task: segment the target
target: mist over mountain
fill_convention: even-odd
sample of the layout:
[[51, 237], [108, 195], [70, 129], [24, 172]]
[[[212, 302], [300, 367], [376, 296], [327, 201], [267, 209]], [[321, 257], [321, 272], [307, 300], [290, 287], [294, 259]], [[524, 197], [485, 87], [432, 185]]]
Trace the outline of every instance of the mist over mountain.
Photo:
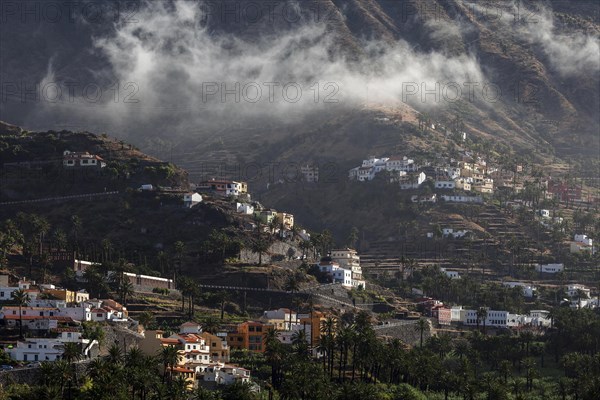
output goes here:
[[2, 54], [0, 119], [32, 129], [65, 129], [107, 132], [146, 147], [152, 139], [200, 145], [223, 131], [240, 135], [250, 129], [270, 138], [320, 127], [324, 122], [382, 105], [403, 111], [407, 115], [423, 112], [449, 119], [459, 116], [471, 132], [491, 135], [516, 145], [549, 146], [560, 152], [597, 155], [600, 101], [599, 5], [594, 1], [543, 1], [535, 2], [443, 0], [325, 0], [303, 1], [264, 0], [256, 1], [178, 1], [127, 2], [81, 1], [49, 8], [42, 2], [13, 3], [2, 10], [1, 43]]

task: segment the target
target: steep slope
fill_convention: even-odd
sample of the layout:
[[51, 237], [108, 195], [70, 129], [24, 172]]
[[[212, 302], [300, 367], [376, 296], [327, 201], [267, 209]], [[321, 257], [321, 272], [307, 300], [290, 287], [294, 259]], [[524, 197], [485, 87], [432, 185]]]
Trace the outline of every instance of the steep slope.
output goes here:
[[[286, 134], [278, 125], [282, 118], [311, 120], [315, 112], [327, 112], [334, 118], [374, 100], [404, 100], [402, 83], [447, 84], [454, 79], [464, 89], [467, 82], [477, 83], [474, 102], [464, 92], [461, 101], [437, 105], [413, 95], [409, 105], [420, 111], [441, 113], [448, 118], [461, 117], [474, 132], [484, 132], [520, 146], [553, 146], [559, 154], [597, 156], [600, 100], [598, 93], [598, 3], [593, 1], [528, 3], [498, 2], [471, 2], [463, 0], [321, 0], [297, 2], [259, 0], [250, 6], [242, 2], [147, 2], [132, 10], [106, 5], [92, 18], [79, 1], [74, 8], [77, 18], [39, 18], [36, 22], [19, 8], [0, 28], [3, 56], [0, 74], [5, 86], [0, 118], [34, 128], [65, 126], [100, 131], [126, 137], [147, 150], [155, 137], [171, 146], [192, 142], [204, 150], [203, 144], [225, 128], [234, 131], [234, 126], [260, 130], [260, 140]], [[306, 89], [315, 81], [338, 82], [341, 102], [335, 107], [310, 106], [262, 102], [258, 105], [203, 101], [203, 82], [299, 82]], [[33, 100], [24, 89], [51, 82], [59, 83], [64, 96], [57, 104], [42, 96]], [[492, 101], [481, 92], [485, 83], [491, 83], [499, 98]], [[66, 101], [69, 81], [76, 83], [74, 91], [75, 102]], [[91, 84], [101, 87], [100, 101], [93, 102], [96, 86], [83, 90]], [[246, 137], [242, 129], [237, 138]]]

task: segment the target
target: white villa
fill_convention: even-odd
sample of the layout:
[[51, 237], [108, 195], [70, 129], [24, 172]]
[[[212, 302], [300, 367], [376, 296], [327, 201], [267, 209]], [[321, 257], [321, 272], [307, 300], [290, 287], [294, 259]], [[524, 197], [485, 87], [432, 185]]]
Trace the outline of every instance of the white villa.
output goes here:
[[358, 287], [362, 285], [362, 289], [366, 288], [366, 283], [362, 275], [362, 269], [360, 265], [360, 258], [357, 253], [355, 249], [346, 248], [344, 249], [338, 249], [332, 250], [331, 255], [332, 260], [339, 263], [340, 267], [347, 270], [351, 270], [351, 283], [353, 287]]
[[80, 344], [85, 357], [90, 357], [90, 350], [99, 343], [95, 340], [83, 339], [81, 332], [63, 331], [59, 337], [55, 338], [29, 338], [24, 341], [18, 341], [16, 346], [5, 350], [13, 360], [20, 361], [55, 361], [61, 359], [64, 349], [64, 344], [70, 342]]

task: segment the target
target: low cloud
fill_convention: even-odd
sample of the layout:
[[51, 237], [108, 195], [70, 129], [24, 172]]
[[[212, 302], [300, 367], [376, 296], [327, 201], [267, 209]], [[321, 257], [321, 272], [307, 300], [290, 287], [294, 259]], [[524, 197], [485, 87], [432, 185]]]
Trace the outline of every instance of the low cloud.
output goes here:
[[404, 101], [420, 109], [439, 107], [467, 93], [456, 93], [465, 83], [476, 82], [480, 87], [485, 80], [475, 56], [466, 54], [450, 56], [437, 52], [420, 52], [401, 40], [393, 44], [365, 40], [362, 50], [367, 54], [359, 61], [351, 61], [338, 48], [340, 41], [324, 22], [308, 21], [274, 33], [242, 38], [234, 33], [216, 33], [204, 23], [206, 16], [197, 2], [177, 1], [172, 5], [167, 2], [150, 1], [136, 15], [137, 23], [118, 21], [113, 33], [95, 38], [95, 49], [108, 60], [110, 71], [105, 71], [106, 80], [118, 82], [118, 100], [111, 96], [92, 104], [81, 96], [75, 98], [74, 104], [83, 104], [91, 107], [52, 107], [53, 113], [69, 113], [73, 118], [97, 122], [104, 121], [123, 129], [134, 130], [141, 126], [156, 127], [167, 120], [174, 131], [187, 129], [191, 126], [204, 127], [216, 120], [225, 121], [242, 118], [270, 118], [283, 120], [291, 115], [306, 115], [312, 112], [360, 105], [369, 102], [387, 103]]

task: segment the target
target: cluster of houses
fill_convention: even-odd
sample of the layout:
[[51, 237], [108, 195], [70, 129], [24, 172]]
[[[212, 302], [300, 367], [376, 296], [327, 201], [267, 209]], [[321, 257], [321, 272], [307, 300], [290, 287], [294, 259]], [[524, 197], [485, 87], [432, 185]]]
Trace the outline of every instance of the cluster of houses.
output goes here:
[[139, 343], [139, 347], [145, 354], [155, 356], [164, 348], [170, 346], [175, 348], [177, 352], [177, 363], [169, 367], [170, 372], [177, 377], [182, 377], [189, 387], [195, 387], [199, 381], [215, 384], [231, 384], [237, 382], [250, 382], [250, 371], [240, 367], [228, 364], [230, 356], [230, 348], [224, 338], [207, 332], [202, 332], [200, 324], [188, 322], [181, 325], [178, 332], [165, 337], [163, 330], [145, 331], [143, 340]]
[[436, 318], [439, 326], [482, 326], [498, 328], [518, 328], [526, 326], [539, 327], [551, 327], [550, 311], [544, 310], [532, 310], [527, 314], [515, 314], [502, 310], [485, 309], [485, 313], [481, 313], [482, 310], [466, 309], [461, 306], [455, 306], [449, 307], [436, 300], [430, 299], [419, 300], [425, 304], [424, 308], [431, 317]]
[[[377, 158], [372, 156], [362, 161], [362, 165], [349, 170], [349, 179], [364, 182], [373, 180], [376, 175], [384, 171], [388, 174], [390, 181], [399, 183], [400, 189], [406, 190], [417, 189], [429, 179], [432, 181], [433, 188], [437, 190], [450, 191], [458, 190], [466, 192], [476, 192], [482, 194], [492, 194], [494, 190], [494, 180], [490, 177], [491, 173], [496, 172], [497, 168], [489, 168], [484, 160], [479, 157], [465, 156], [462, 161], [450, 160], [449, 165], [440, 167], [422, 166], [417, 165], [414, 160], [404, 156], [396, 156]], [[481, 196], [465, 196], [464, 200], [461, 196], [446, 196], [443, 200], [459, 202], [482, 202]], [[413, 196], [412, 202], [434, 202], [438, 199], [430, 195], [426, 197]]]
[[179, 327], [179, 332], [165, 336], [165, 332], [158, 330], [144, 332], [144, 338], [138, 346], [146, 354], [154, 356], [166, 347], [173, 346], [178, 353], [177, 364], [169, 367], [169, 371], [175, 376], [182, 377], [190, 388], [198, 386], [211, 387], [218, 385], [229, 385], [237, 382], [250, 383], [251, 371], [230, 363], [230, 354], [232, 350], [245, 350], [255, 353], [264, 353], [267, 333], [271, 330], [276, 330], [278, 340], [284, 344], [292, 344], [299, 332], [304, 331], [307, 344], [312, 348], [316, 348], [320, 338], [320, 326], [326, 315], [316, 311], [309, 314], [299, 314], [288, 309], [266, 310], [258, 321], [247, 321], [215, 333], [203, 332], [201, 325], [193, 322], [186, 322]]
[[323, 257], [317, 265], [321, 273], [327, 273], [331, 278], [333, 283], [338, 283], [347, 288], [366, 289], [366, 283], [362, 274], [362, 269], [360, 265], [360, 257], [354, 249], [345, 248], [347, 249], [340, 249], [332, 250], [329, 257]]
[[184, 193], [183, 198], [184, 207], [191, 208], [202, 202], [203, 198], [199, 192], [205, 193], [222, 197], [230, 197], [250, 199], [250, 195], [248, 192], [248, 186], [246, 182], [236, 181], [225, 179], [218, 179], [215, 178], [203, 181], [197, 184], [192, 184], [191, 187], [193, 191]]
[[20, 280], [17, 285], [13, 286], [8, 285], [8, 276], [1, 276], [0, 294], [3, 301], [13, 300], [15, 292], [20, 290], [27, 294], [28, 299], [27, 304], [21, 306], [15, 305], [6, 305], [0, 308], [0, 324], [10, 328], [17, 328], [20, 323], [23, 329], [28, 332], [28, 338], [12, 343], [4, 343], [4, 349], [11, 358], [18, 361], [54, 361], [60, 359], [63, 353], [65, 343], [72, 342], [80, 344], [85, 356], [90, 358], [97, 350], [98, 342], [82, 338], [82, 323], [91, 321], [100, 322], [129, 322], [127, 308], [112, 299], [90, 299], [89, 294], [84, 291], [72, 291], [56, 287], [50, 284], [37, 284], [32, 281]]
[[294, 218], [293, 214], [278, 211], [274, 209], [269, 209], [264, 207], [258, 202], [237, 202], [235, 206], [237, 213], [246, 216], [252, 216], [252, 222], [250, 222], [249, 227], [252, 230], [256, 228], [258, 223], [260, 223], [265, 231], [271, 230], [271, 226], [275, 220], [276, 222], [273, 233], [279, 233], [282, 237], [294, 229]]

